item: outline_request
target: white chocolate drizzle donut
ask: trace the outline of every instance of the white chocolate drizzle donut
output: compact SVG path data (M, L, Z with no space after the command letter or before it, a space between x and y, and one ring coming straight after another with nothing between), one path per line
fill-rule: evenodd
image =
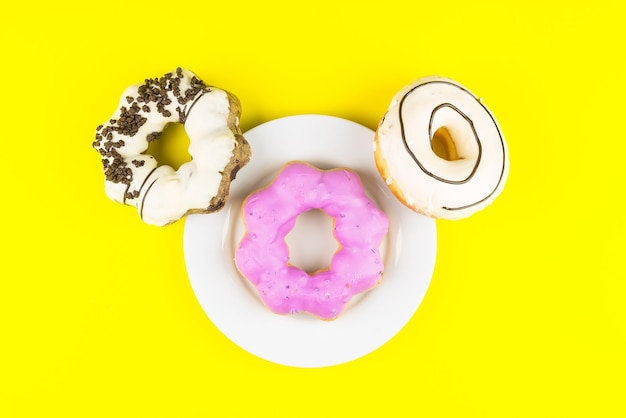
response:
M239 169L249 162L250 149L239 128L240 105L238 99L229 92L207 85L188 70L179 68L157 79L146 79L144 83L131 86L123 93L119 107L109 120L97 128L93 147L101 154L105 180L105 192L110 199L137 208L140 218L146 223L160 226L172 223L189 213L208 213L221 209L227 201L230 184ZM153 156L146 153L150 142L158 139L168 123L182 123L190 141L189 150L192 160L181 165L177 171L166 165L159 165Z
M488 206L502 192L508 173L509 166L507 146L496 119L479 98L455 81L439 77L426 77L406 86L395 95L376 132L374 150L377 167L390 189L403 204L418 212L435 218L458 219L468 216Z

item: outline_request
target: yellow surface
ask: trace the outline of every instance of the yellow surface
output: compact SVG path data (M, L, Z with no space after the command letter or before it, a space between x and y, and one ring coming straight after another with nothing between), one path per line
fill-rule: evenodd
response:
M2 143L0 150L3 231L0 272L0 416L161 417L296 416L625 417L626 284L623 264L624 120L624 11L599 0L579 7L575 2L497 2L482 5L472 1L375 3L328 1L276 4L265 2L138 2L113 0L93 3L3 2L0 17L2 44ZM274 365L250 355L225 338L206 317L195 298L186 276L182 245L184 221L163 229L142 225L133 209L111 202L104 196L99 157L91 148L95 127L112 115L124 87L178 66L190 68L207 82L235 92L243 103L243 130L284 115L319 113L348 118L374 129L396 90L419 76L438 74L456 79L482 97L499 120L510 148L511 172L505 191L491 207L463 221L438 222L438 256L432 284L420 308L405 328L386 345L365 357L338 367L309 370ZM184 140L170 146L173 161L185 159Z

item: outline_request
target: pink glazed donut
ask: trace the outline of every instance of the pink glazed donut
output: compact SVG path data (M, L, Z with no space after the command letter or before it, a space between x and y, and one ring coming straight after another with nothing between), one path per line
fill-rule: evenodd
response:
M348 169L320 170L306 163L293 162L287 164L269 186L248 196L243 205L243 216L246 232L236 251L235 262L238 269L256 288L264 304L274 313L281 314L307 312L321 319L330 320L337 318L343 311L353 295L373 288L380 282L384 268L379 248L388 228L388 218L365 193L358 173ZM297 216L312 209L321 209L333 219L333 234L339 245L339 249L333 256L330 267L310 274L290 264L289 250L285 238L295 225Z

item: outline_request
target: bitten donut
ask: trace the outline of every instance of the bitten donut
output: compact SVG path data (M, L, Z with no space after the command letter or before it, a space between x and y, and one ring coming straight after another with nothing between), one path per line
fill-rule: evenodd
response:
M346 169L323 171L305 163L294 162L286 165L269 186L248 196L243 205L243 217L246 231L236 251L235 260L237 268L256 288L264 304L272 311L279 314L308 312L321 319L328 320L334 319L341 314L353 295L370 289L377 285L381 279L384 269L379 248L388 228L388 218L365 193L360 178L356 172ZM297 215L313 209L319 209L327 213L333 220L333 234L339 245L338 251L334 254L329 268L310 274L289 263L289 250L284 238L295 226Z
M509 167L507 146L497 121L481 100L464 87L452 80L440 77L426 77L406 86L395 95L385 115L379 124L375 137L374 151L377 168L391 190L400 201L413 210L435 218L452 219L464 218L489 205L501 192L505 184Z
M207 85L190 71L179 68L157 79L146 79L144 83L129 87L122 95L119 107L107 122L97 127L93 146L101 155L105 179L105 192L110 199L137 208L140 218L146 223L160 226L172 223L189 213L207 213L222 209L228 197L230 184L239 169L248 163L251 154L249 146L239 128L240 104L237 98L229 92ZM189 150L192 161L182 164L177 171L166 165L159 165L153 156L145 153L149 143L159 138L166 125L173 122L183 124L190 141Z

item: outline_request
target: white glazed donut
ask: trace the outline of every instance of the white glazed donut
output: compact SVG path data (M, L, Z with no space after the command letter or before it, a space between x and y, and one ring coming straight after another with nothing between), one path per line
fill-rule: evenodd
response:
M188 70L179 68L157 79L146 79L144 83L131 86L123 93L119 107L109 120L97 128L93 146L101 155L105 179L105 192L110 199L137 208L140 218L146 223L160 226L172 223L189 213L207 213L222 209L228 197L230 183L239 169L249 162L250 149L239 128L240 105L238 99L229 92L207 85ZM150 141L157 140L168 123L183 123L190 141L189 152L193 161L182 164L177 171L166 165L159 165L153 156L146 153Z
M507 146L495 117L476 96L455 81L440 77L426 77L406 86L395 95L376 132L374 148L376 164L380 173L393 193L400 201L413 210L434 218L451 219L464 218L489 205L502 192L508 173L509 166Z

